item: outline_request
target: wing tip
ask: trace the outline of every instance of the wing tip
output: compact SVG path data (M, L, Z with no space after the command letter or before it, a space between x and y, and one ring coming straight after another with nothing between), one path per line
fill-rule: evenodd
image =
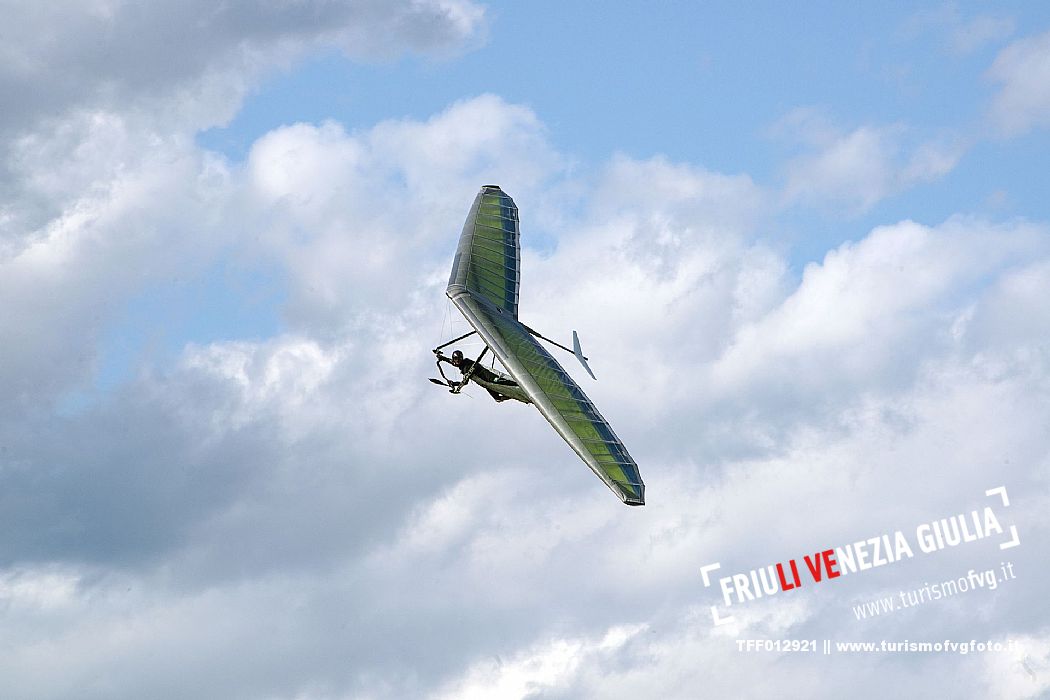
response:
M619 482L614 482L620 487L616 490L617 494L626 505L631 506L645 506L645 489L644 484L632 484L628 487Z

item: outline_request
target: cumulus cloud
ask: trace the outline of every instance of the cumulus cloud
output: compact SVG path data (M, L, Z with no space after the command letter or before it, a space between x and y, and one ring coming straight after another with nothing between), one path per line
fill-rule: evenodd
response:
M431 262L437 252L449 250L448 231L462 227L462 201L470 201L480 182L500 182L526 200L562 168L563 159L547 145L541 124L530 110L487 95L457 103L425 122L387 121L364 133L348 134L334 122L318 126L299 124L276 130L259 139L250 152L247 175L254 206L268 216L265 235L270 251L291 272L289 322L333 329L366 308L375 313L400 310L410 303L409 290L415 290L421 264ZM443 263L433 282L448 275ZM405 290L391 295L390 289Z
M798 289L777 309L754 323L742 326L731 347L719 361L716 377L731 384L760 367L783 375L781 382L799 382L795 389L809 391L825 382L841 389L854 380L885 386L894 379L909 380L900 370L915 363L900 355L952 341L945 337L942 318L965 310L957 307L960 288L984 282L1032 256L1047 252L1044 231L1024 226L1002 228L958 218L933 229L910 222L877 229L857 244L847 243L828 253L822 263L807 265ZM830 366L840 367L843 375L830 374Z
M150 688L158 695L380 697L468 692L618 697L649 687L684 697L710 675L727 694L755 693L754 674L803 683L804 665L782 675L766 661L741 661L729 638L710 629L696 571L711 560L744 570L813 547L842 542L951 511L1001 480L1031 497L1020 525L1035 538L1046 485L1032 476L1040 461L1047 360L1041 348L1047 232L1040 226L955 219L934 228L901 222L834 250L795 282L782 255L762 240L770 197L745 175L727 175L665 160L615 159L589 183L573 183L574 214L543 214L565 188L561 157L545 143L541 124L528 110L483 96L421 122L392 122L352 135L334 124L287 126L260 139L242 170L215 165L219 186L194 188L218 221L237 219L260 232L245 242L259 259L283 263L294 292L286 301L291 330L268 340L229 339L186 347L177 366L146 373L95 405L63 418L40 413L4 429L5 594L17 614L7 632L19 650L4 663L12 686L41 697L119 697ZM630 512L608 495L529 408L453 400L421 381L438 316L447 257L473 188L486 179L503 181L522 206L526 248L523 313L546 331L579 325L603 382L586 385L643 465L653 503ZM736 634L835 636L849 620L848 602L872 589L855 582L741 612ZM377 257L346 280L327 257L353 264L356 251L389 241L410 242L412 252ZM432 168L463 192L461 207L441 200L418 169ZM138 669L125 684L105 681L114 658ZM959 613L941 610L930 618L946 635L963 623ZM824 503L823 509L785 524L790 504ZM62 678L41 676L54 653L68 660ZM557 244L553 249L530 247L541 221ZM914 619L902 616L879 634L906 634ZM484 157L491 143L510 144L498 163ZM917 666L901 659L893 670L922 680ZM100 265L76 247L69 253L88 268ZM1037 594L1032 581L1015 589L1021 601ZM182 177L195 180L204 160L191 161ZM183 270L193 259L168 255L170 265ZM944 560L914 576L940 575ZM991 633L1014 631L1008 615ZM844 663L841 677L861 671Z
M354 57L377 59L412 51L433 55L461 49L483 35L484 19L482 8L465 0L384 3L362 2L183 3L142 6L117 0L69 1L50 3L4 2L5 36L0 47L0 92L16 96L0 118L0 249L23 246L26 238L79 205L82 197L96 196L130 171L159 168L163 163L193 154L192 139L196 131L228 121L246 94L268 71L289 66L307 52L333 46Z
M1050 32L1022 38L1012 43L1000 52L986 75L1000 87L990 106L990 117L994 125L1006 136L1016 136L1032 129L1050 124Z
M261 69L290 61L308 49L330 44L357 58L391 57L406 51L432 52L457 50L482 28L483 10L467 0L322 2L206 2L162 3L144 7L118 0L64 0L52 3L4 2L5 31L0 87L4 93L23 97L4 110L0 130L17 130L34 125L39 118L61 114L72 108L121 111L149 107L158 118L164 111L187 117L203 128L228 118Z
M950 552L870 579L858 577L739 611L732 630L712 629L698 566L719 560L727 570L741 570L962 510L999 482L1010 485L1026 545L1013 558L1018 565L1038 561L1047 483L1042 479L1048 367L1042 344L1048 232L1041 226L954 219L933 228L903 221L836 249L794 281L782 256L761 241L763 191L748 179L666 161L616 158L591 184L572 187L583 205L558 218L554 250L527 250L528 318L547 330L583 320L603 382L586 385L643 465L652 503L627 511L598 484L529 408L452 399L421 381L430 331L420 324L439 315L442 281L422 274L448 255L405 257L412 274L390 267L392 303L380 317L352 304L337 307L355 322L333 329L302 317L295 332L260 341L234 339L187 347L177 367L141 377L101 404L59 422L44 418L32 433L7 432L5 594L17 614L7 632L19 648L4 664L11 686L42 697L119 697L149 688L162 696L394 697L476 693L509 697L629 697L654 689L668 697L690 697L700 686L747 698L786 682L804 688L813 669L736 652L735 637L906 637L918 622L938 636L974 632L965 608L937 606L864 629L848 606L882 589L970 568L989 553ZM294 184L259 178L256 159L314 159L309 169L340 179L350 193L384 171L366 155L380 134L396 134L404 152L426 152L426 138L445 139L447 114L496 111L523 143L543 144L533 116L484 97L426 121L385 125L351 136L334 125L283 129L259 141L233 200L270 197L281 212L263 255L284 256L288 221L343 216L344 238L299 238L304 257L358 244L355 234L385 217L387 201L348 197L342 211L334 194L298 197ZM876 696L889 678L909 678L918 694L931 692L929 662L897 656L879 674L863 659L838 659L833 676L862 679ZM1038 633L1021 611L1041 594L1035 577L1017 582L998 617L981 619L982 634ZM519 203L556 201L558 157L548 172L524 182ZM985 688L983 666L936 662ZM137 669L126 684L104 681L115 658ZM43 678L46 654L67 658L65 676ZM436 231L417 240L436 249L443 234ZM448 173L470 180L451 154ZM352 211L371 224L356 228Z
M1025 673L1002 659L837 656L833 668L813 655L795 660L737 652L736 637L896 639L923 634L1029 640L1029 666L1038 673L1046 623L1032 614L1044 597L1037 566L1047 558L1047 455L1050 233L1044 224L953 218L934 226L904 221L874 229L796 275L768 235L778 196L749 178L664 159L617 158L578 177L531 110L490 95L464 100L425 120L394 120L352 133L336 123L287 125L260 137L244 164L231 164L193 145L200 120L180 117L178 129L74 95L60 125L30 129L9 142L20 208L6 210L0 305L13 319L0 346L0 616L0 675L11 695L42 698L223 697L694 697L698 692L762 698L787 686L812 697L857 682L874 698L907 686L916 698L936 695L950 674L963 696L987 697L1001 672ZM425 382L429 347L442 338L443 290L456 235L479 183L501 183L522 207L524 319L557 339L578 327L601 381L584 385L642 465L651 504L626 510L528 407L492 404L485 395L452 397ZM997 484L1008 485L1023 544L1009 555L1022 576L970 605L933 604L865 625L850 613L851 602L1003 560L991 541L783 595L740 609L732 627L713 628L698 567L714 561L738 572L974 507ZM202 279L209 264L230 259L277 274L286 293L277 300L283 328L264 337L222 337L181 344L173 360L142 367L111 391L70 409L58 401L92 373L99 333L149 277ZM824 193L838 174L853 184L835 195L851 207L871 206L865 186L885 194L949 168L951 160L891 129L847 132L802 131ZM250 26L242 44L277 61L286 42L330 40L319 27L340 18L363 32L393 26L408 49L438 46L401 20L362 21L372 4L276 6L304 14L278 39L273 26ZM442 37L462 37L477 19L471 5L412 3L404 12L439 12ZM81 21L124 26L125 4L78 5ZM177 64L167 85L202 84L202 68ZM118 72L113 94L149 93ZM202 65L218 65L239 49L215 49ZM796 182L799 201L821 190ZM857 163L883 153L871 173Z
M154 138L147 152L140 152L143 134L118 117L98 115L79 122L74 129L87 132L83 140L75 135L71 154L64 151L64 135L22 139L14 148L24 179L20 180L39 202L39 226L20 229L28 217L12 217L10 232L0 249L0 304L9 322L3 325L0 376L5 396L0 405L25 409L33 402L51 398L90 374L94 367L93 348L105 321L119 314L126 296L153 280L196 271L225 241L212 206L226 189L228 173L224 164L191 148L180 137Z
M238 192L267 192L231 182L230 168L221 158L201 151L193 141L196 130L226 120L262 73L323 45L339 46L352 56L379 57L406 51L439 52L461 47L482 30L483 10L469 2L354 3L181 4L143 8L123 2L8 4L0 83L8 94L24 95L0 119L0 270L0 305L9 321L0 332L1 409L26 410L34 400L49 400L87 380L98 365L94 349L103 329L123 312L126 301L158 281L195 278L223 252L259 228L249 207L235 211Z
M1050 646L1050 638L1032 635L1019 635L1008 640L1014 645L1013 654L994 657L985 660L984 665L988 684L1004 697L1023 698L1039 698L1050 689L1050 654L1047 650Z
M811 109L798 109L789 114L775 126L774 132L799 146L800 153L786 165L783 197L787 203L804 203L828 209L841 209L848 215L862 214L883 199L915 186L940 179L954 168L966 149L965 143L957 138L945 137L919 140L902 125L881 126L865 125L847 132L837 128L818 112Z
M605 657L611 656L633 637L644 630L644 625L630 627L622 626L612 628L600 639L553 640L547 644L520 653L506 663L500 659L476 665L461 679L432 697L447 698L479 699L498 697L525 697L546 691L564 684L567 678L578 672L581 666L602 663Z

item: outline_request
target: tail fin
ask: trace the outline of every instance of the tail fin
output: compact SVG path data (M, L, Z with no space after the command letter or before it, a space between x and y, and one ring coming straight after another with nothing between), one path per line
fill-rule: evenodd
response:
M582 349L577 332L573 329L573 350L574 354L578 360L591 377L595 380L597 379L589 366L586 359L583 354Z

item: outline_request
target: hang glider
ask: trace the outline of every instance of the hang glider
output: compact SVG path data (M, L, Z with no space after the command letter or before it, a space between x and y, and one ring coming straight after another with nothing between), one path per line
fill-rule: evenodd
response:
M541 339L574 354L593 379L593 375L574 330L572 350L544 337L518 320L521 257L520 253L518 209L511 198L496 185L487 185L476 195L459 240L446 293L474 330L434 348L441 379L430 379L457 394L470 380L483 387L496 401L515 400L534 405L549 423L590 468L625 504L644 505L644 486L637 465L611 427L574 380L540 343ZM464 356L460 350L446 356L441 350L476 333L487 346L475 360ZM507 372L483 366L482 360L490 351ZM442 363L454 366L463 376L458 381L447 378Z

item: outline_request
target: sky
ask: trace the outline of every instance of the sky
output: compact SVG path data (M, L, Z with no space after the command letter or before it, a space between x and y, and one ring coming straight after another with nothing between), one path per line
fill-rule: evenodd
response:
M1041 580L1050 559L1050 207L1044 172L1050 149L1050 11L1044 3L809 3L515 3L445 0L130 3L119 0L0 1L0 628L0 683L5 698L221 698L238 699L839 697L1041 698L1050 694L1050 603ZM640 464L648 504L628 509L594 477L531 406L498 404L476 389L455 397L432 386L432 347L468 329L443 294L459 232L479 186L498 182L521 209L521 319L562 343L577 329L599 382L565 362ZM820 551L842 556L895 541L897 531L913 551L835 578L806 567ZM795 561L800 585L752 600L734 596L740 579ZM974 540L922 551L922 528L963 522ZM745 640L810 642L809 651L749 649ZM884 649L882 643L941 643L940 650Z

